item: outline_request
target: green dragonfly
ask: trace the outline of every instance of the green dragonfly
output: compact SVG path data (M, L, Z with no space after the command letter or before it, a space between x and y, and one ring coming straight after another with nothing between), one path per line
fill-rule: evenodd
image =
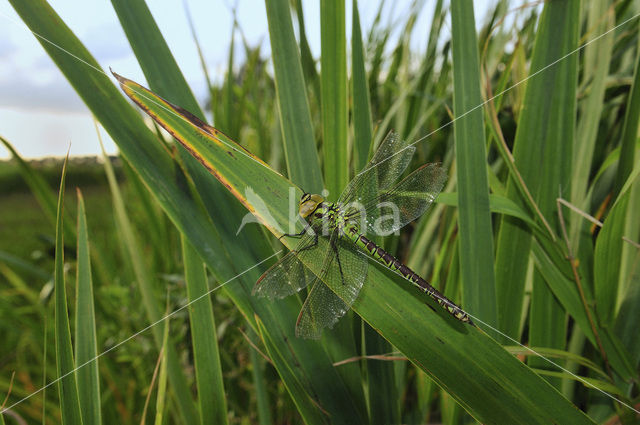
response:
M300 238L296 247L265 272L256 283L252 293L270 298L283 298L311 286L296 323L296 337L319 338L323 329L332 327L348 310L357 297L366 277L369 256L401 275L428 295L460 321L473 324L468 315L460 308L399 260L375 244L364 234L387 235L397 231L426 212L444 185L446 174L443 168L437 164L424 165L397 182L409 164L416 149L398 137L396 133L390 132L381 144L363 171L355 176L335 203L326 202L321 195L304 193L299 202L299 217L303 219L305 226L301 233L281 235ZM317 274L304 265L315 255L323 259L322 267Z

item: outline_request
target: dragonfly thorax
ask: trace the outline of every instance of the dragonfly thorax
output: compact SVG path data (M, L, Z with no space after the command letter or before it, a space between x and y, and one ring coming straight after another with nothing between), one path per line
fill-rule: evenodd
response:
M347 233L354 234L359 232L358 226L354 223L348 223L344 211L340 208L339 204L326 202L322 196L304 193L299 202L299 215L309 223L315 231L319 231L326 236L329 232L335 229L339 231L341 236L345 235L348 226L350 231Z

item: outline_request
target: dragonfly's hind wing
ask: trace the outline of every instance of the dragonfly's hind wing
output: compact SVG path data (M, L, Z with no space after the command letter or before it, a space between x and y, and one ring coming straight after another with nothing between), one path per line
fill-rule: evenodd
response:
M348 185L338 200L339 203L346 204L352 202L357 202L365 204L372 199L377 197L378 193L386 191L392 187L408 166L416 149L406 141L400 138L396 132L390 131L381 143L373 156L361 172L360 171Z
M320 339L323 328L332 328L339 319L351 308L327 286L319 277L314 283L301 310L296 323L296 336L311 339Z
M388 235L398 230L425 213L429 208L443 187L447 177L446 171L438 164L426 164L408 175L394 187L378 196L365 205L367 231L379 235Z
M296 335L306 338L320 339L322 329L327 328L332 328L337 322L349 309L357 297L366 277L368 264L367 257L356 249L352 243L345 239L338 237L337 231L330 236L328 251L324 261L322 270L319 277L315 280L299 315L296 325Z
M270 268L259 278L254 287L252 293L259 296L266 297L270 299L279 298L284 298L297 292L304 288L314 281L317 277L311 270L304 265L304 257L308 255L318 255L319 247L316 239L312 234L308 233L303 236L295 250L291 251Z

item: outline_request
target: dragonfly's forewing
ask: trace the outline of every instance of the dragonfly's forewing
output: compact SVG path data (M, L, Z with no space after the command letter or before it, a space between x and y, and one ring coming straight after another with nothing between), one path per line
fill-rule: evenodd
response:
M380 192L386 191L392 187L410 163L412 157L416 149L407 142L399 138L398 134L392 131L387 135L363 170L354 177L340 197L338 202L344 204L351 202L358 202L365 204L377 197Z
M447 178L445 170L438 164L427 164L414 171L388 191L382 193L363 207L367 218L366 222L367 232L382 235L387 235L393 233L424 214L432 204L442 189Z
M253 294L271 299L278 298L283 298L293 294L299 291L307 286L318 277L304 265L304 257L308 255L322 255L321 249L312 234L308 233L302 237L295 250L291 251L265 272L258 280L253 289Z
M328 248L319 277L314 283L301 310L296 326L296 335L306 338L319 338L323 329L332 327L349 309L357 297L366 277L368 264L367 257L356 249L352 243L347 240L338 237L338 232L334 231L328 241L322 240L323 244L328 244Z

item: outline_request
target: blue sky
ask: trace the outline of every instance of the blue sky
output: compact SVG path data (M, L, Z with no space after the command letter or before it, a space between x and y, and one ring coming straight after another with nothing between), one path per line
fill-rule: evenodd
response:
M71 155L92 155L100 152L92 118L87 109L6 0L0 0L0 134L14 144L20 153L27 158L64 155L71 142ZM261 44L265 57L269 54L268 31L264 1L254 0L188 0L188 5L213 80L222 78L225 69L231 35L232 17L232 5L237 4L237 15L242 29L251 46ZM111 67L119 73L144 84L144 77L136 62L110 2L106 0L92 0L85 2L69 0L48 0L51 5L93 54L104 69ZM147 3L178 63L199 100L204 101L206 96L205 81L188 25L183 3L179 1L148 0ZM319 9L318 0L303 1L308 37L314 56L318 57L320 48ZM364 32L369 28L380 2L360 1L359 6ZM401 0L387 8L387 17L400 15L410 7L410 0ZM430 19L435 1L427 0L419 25L425 25ZM487 6L494 1L476 1L476 20L481 21ZM103 131L103 137L110 153L116 152L116 147ZM0 158L7 158L9 153L0 146ZM421 40L417 39L415 48L420 48ZM350 24L350 9L346 21ZM98 72L89 68L86 72Z

